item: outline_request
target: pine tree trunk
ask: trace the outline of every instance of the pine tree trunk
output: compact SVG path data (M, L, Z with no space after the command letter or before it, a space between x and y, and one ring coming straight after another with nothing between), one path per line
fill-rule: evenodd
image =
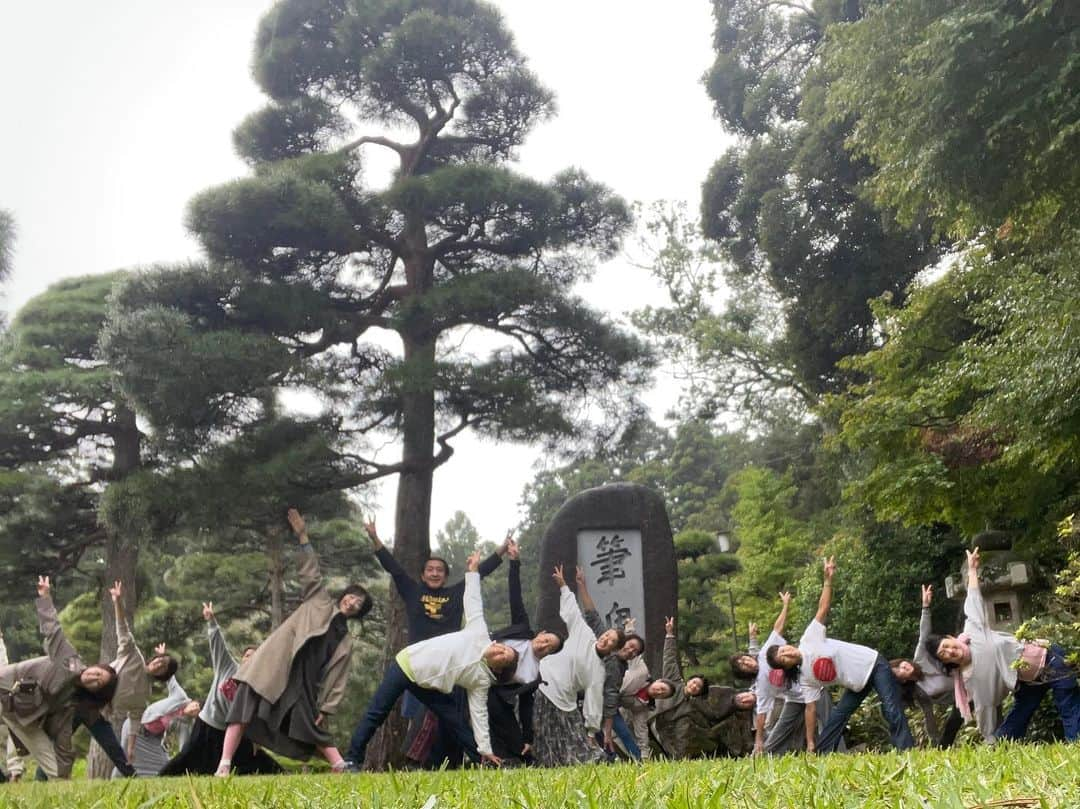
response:
M402 459L410 467L399 475L395 513L394 556L411 575L418 575L423 563L430 555L430 524L435 426L434 394L430 382L434 368L435 341L422 335L404 335L404 359L413 366L410 372L411 387L403 394L402 422L403 448ZM402 749L407 723L396 708L368 747L367 762L370 768L382 770L390 766L399 768L405 763ZM407 635L406 615L400 596L391 588L383 669L391 662L398 651L406 645Z
M124 611L129 623L133 624L137 602L137 569L140 538L110 529L107 536L105 555L105 573L101 597L102 623L102 635L100 647L100 661L111 662L116 658L117 646L115 611L107 588L118 580L122 582L124 594ZM114 419L119 428L114 437L114 450L110 479L114 482L121 481L139 468L141 438L136 423L134 412L119 405L115 412ZM88 754L87 774L91 778L109 778L114 765L96 742L92 742ZM123 717L109 717L119 738Z

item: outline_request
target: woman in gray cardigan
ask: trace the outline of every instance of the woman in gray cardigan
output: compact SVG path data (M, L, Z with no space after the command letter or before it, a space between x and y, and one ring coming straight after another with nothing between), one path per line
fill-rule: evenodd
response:
M980 732L987 741L1022 738L1033 714L1048 690L1052 693L1063 723L1066 739L1072 742L1080 738L1080 693L1075 670L1067 661L1065 649L1048 642L1021 642L1010 634L990 629L986 606L981 593L978 574L980 562L979 548L968 552L968 578L964 631L960 636L932 637L926 642L927 650L953 674L956 706L967 719L970 715L969 700L974 704L974 715ZM1014 693L1014 706L1001 725L996 727L997 707L1009 693Z

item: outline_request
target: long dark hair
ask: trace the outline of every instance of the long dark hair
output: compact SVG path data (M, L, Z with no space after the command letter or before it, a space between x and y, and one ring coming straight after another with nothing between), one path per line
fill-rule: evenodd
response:
M78 680L72 697L73 701L82 706L102 707L111 702L115 695L118 685L118 675L115 669L109 664L96 664L96 667L106 670L111 674L111 679L104 687L96 691L90 691L81 684L81 680Z
M931 657L938 661L946 672L951 674L957 667L956 664L943 661L938 655L938 650L942 641L946 636L935 634L929 634L924 643L924 647Z
M766 660L770 668L782 671L787 685L790 688L794 686L798 680L802 668L799 664L789 667L783 666L779 659L778 654L781 647L779 644L774 644L766 649Z

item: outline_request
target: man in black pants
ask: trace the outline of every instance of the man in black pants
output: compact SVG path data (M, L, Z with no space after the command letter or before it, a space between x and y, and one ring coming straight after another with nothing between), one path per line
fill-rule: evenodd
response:
M431 557L425 561L419 581L411 577L381 541L373 518L365 523L365 529L374 546L376 558L392 578L405 607L408 626L407 644L411 644L461 630L464 614L464 580L447 587L450 572L448 563L440 557ZM438 767L444 759L454 763L462 761L463 753L450 738L448 734L440 733L436 725L433 735L434 743L422 764L427 767ZM426 711L413 695L407 692L403 700L402 713L410 722L409 739L413 739L422 728ZM491 574L501 563L501 557L506 554L507 544L505 540L498 550L480 563L478 571L481 578ZM459 688L453 695L459 703L461 714L465 715L464 695Z
M512 682L493 686L488 692L488 713L493 753L507 764L532 762L531 749L533 739L533 703L535 690L540 684L539 661L549 654L560 651L564 641L555 633L543 630L537 632L532 629L522 596L518 544L508 536L507 552L510 561L508 579L511 623L508 627L491 633L492 640L514 648L518 655L518 662Z

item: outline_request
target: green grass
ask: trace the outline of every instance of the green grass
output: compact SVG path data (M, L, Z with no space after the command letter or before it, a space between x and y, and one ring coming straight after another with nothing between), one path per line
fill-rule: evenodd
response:
M918 750L908 754L872 754L652 763L644 766L626 765L540 770L417 772L341 776L325 775L215 779L141 779L119 782L22 783L0 787L0 806L33 809L208 809L252 807L376 807L510 809L629 807L679 809L873 807L966 809L998 801L997 806L1080 807L1080 745L1001 745L994 748L974 747L943 752ZM1020 803L1018 799L1036 799L1035 803Z

